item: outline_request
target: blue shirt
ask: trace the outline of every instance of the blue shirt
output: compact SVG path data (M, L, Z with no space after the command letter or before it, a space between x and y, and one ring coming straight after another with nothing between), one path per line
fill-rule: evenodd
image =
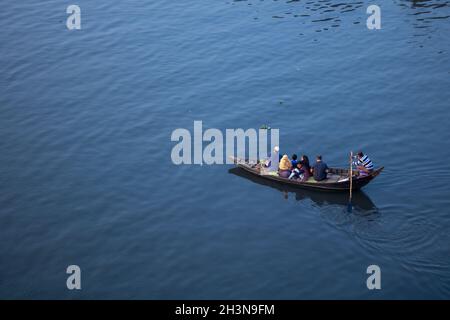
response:
M365 155L360 159L359 159L353 163L357 166L361 166L365 167L368 171L372 171L374 168L374 166L370 158L366 155Z

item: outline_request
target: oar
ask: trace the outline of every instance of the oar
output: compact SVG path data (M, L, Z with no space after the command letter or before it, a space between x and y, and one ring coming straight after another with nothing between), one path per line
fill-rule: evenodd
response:
M353 174L352 163L353 157L353 153L351 150L350 155L350 162L349 179L350 184L349 191L349 197L348 208L348 212L352 212L352 178Z

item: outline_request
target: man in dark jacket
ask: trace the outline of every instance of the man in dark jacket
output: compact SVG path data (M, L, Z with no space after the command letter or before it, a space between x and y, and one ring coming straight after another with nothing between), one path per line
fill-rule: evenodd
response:
M322 161L322 156L320 155L318 155L316 159L316 162L313 167L313 175L315 180L318 181L322 181L326 179L327 177L328 167L326 163Z

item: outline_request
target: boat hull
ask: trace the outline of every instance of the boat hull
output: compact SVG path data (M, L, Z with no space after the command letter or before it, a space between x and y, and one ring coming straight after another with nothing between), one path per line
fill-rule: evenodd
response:
M337 181L333 182L328 179L323 182L310 182L306 181L304 182L296 180L291 180L274 175L268 174L260 174L260 170L258 168L238 159L236 159L235 163L237 167L241 168L246 171L267 180L276 181L283 184L298 188L325 191L348 192L350 188L350 182L348 178L346 181ZM382 167L375 170L369 175L362 177L353 176L352 186L352 190L357 190L362 188L372 181L377 176L378 176L385 167ZM343 177L348 176L348 169L329 168L332 173L340 174Z

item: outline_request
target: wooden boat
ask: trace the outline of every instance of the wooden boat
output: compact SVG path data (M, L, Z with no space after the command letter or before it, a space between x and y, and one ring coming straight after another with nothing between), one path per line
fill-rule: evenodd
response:
M329 172L326 179L320 182L316 181L312 177L307 181L302 181L293 179L289 180L289 179L280 177L276 172L271 172L263 167L261 171L261 165L255 162L251 162L238 158L233 158L235 164L246 171L267 180L275 181L294 187L317 190L330 191L349 191L350 186L349 173L350 169L334 168L329 168ZM373 170L371 174L364 176L359 176L359 170L353 170L352 183L352 190L359 190L370 182L381 173L384 167L381 167Z
M274 189L280 192L285 199L292 198L297 201L301 201L307 199L313 201L316 206L321 207L331 205L348 206L349 200L348 192L323 192L304 188L300 188L280 182L262 178L239 167L233 167L228 170L229 174L232 174L256 184ZM358 209L360 213L377 213L378 209L375 204L363 190L359 190L352 195L352 203L353 207Z

